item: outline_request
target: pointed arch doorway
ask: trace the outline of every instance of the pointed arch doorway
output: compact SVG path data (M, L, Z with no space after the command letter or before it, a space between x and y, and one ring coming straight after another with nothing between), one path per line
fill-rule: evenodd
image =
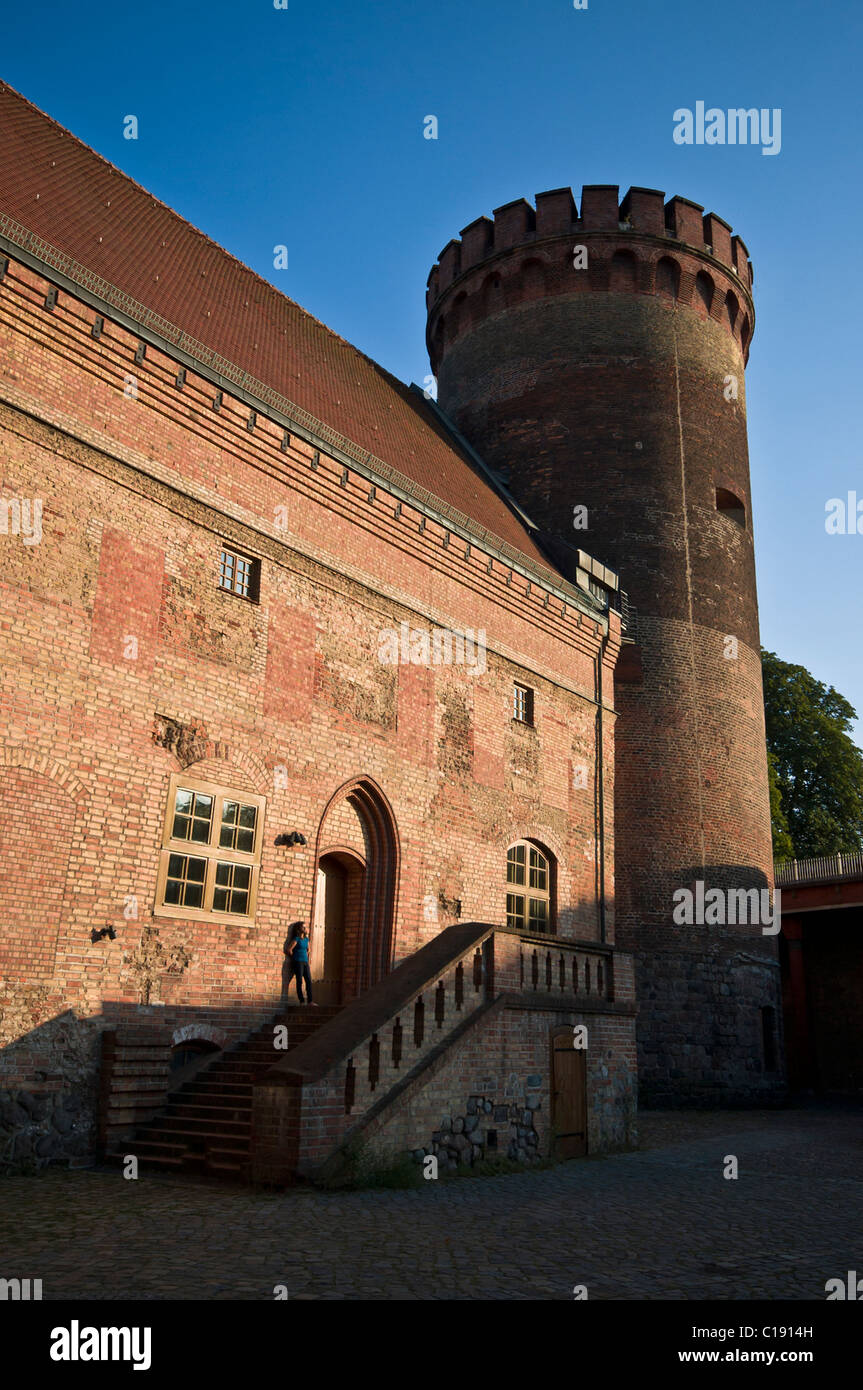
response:
M394 817L384 794L370 778L359 778L343 785L331 799L324 812L317 837L310 957L312 979L321 983L315 986L315 999L323 1003L344 1003L380 980L392 968L393 936L399 862L399 846Z

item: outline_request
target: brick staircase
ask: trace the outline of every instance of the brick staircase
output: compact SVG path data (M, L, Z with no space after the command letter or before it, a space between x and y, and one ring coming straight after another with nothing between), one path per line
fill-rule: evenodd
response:
M143 1165L169 1172L201 1173L236 1181L249 1175L253 1083L342 1010L339 1006L290 1007L207 1066L169 1095L165 1110L136 1129L132 1138L116 1142L106 1155L108 1162L120 1163L125 1155L134 1154ZM288 1049L277 1051L273 1045L273 1029L282 1023L288 1028Z

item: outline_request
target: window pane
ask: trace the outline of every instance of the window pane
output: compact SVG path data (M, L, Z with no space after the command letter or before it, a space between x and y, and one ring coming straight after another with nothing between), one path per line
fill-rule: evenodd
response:
M544 899L535 899L531 898L529 901L529 928L541 931L545 931L548 926L548 902Z
M219 843L221 847L233 848L235 844L235 831L238 809L238 802L226 800L223 803L222 820Z
M172 830L173 838L192 840L198 843L209 843L213 801L209 795L180 790L177 794Z
M233 589L233 577L234 557L228 552L224 551L221 553L220 570L220 585L225 588L229 589Z
M509 848L507 855L507 882L521 885L525 883L525 847L523 843Z
M507 894L507 926L521 929L524 925L524 896L513 894Z
M197 908L203 906L203 891L206 869L206 861L202 859L170 854L169 858L165 892L165 902L174 905Z
M254 848L254 829L256 821L256 807L226 800L223 804L222 823L219 842L221 847L233 848L246 853L252 853Z
M247 915L249 908L249 888L251 877L251 870L249 866L219 863L216 869L216 880L217 886L214 892L213 910L235 913L239 915Z
M530 887L544 891L548 890L548 871L547 860L535 848L530 849Z

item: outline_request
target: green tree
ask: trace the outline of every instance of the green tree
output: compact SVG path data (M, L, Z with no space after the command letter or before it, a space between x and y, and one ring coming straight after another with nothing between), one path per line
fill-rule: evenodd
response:
M768 747L768 764L773 853L776 860L784 861L794 858L794 848L783 807L775 757Z
M767 744L771 778L771 807L776 857L809 857L863 849L863 755L848 733L857 714L849 702L834 689L816 680L804 667L783 662L774 653L762 651Z

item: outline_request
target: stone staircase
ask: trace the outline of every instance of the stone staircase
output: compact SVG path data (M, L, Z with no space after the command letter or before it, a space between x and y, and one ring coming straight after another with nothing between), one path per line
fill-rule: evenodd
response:
M281 1059L287 1056L322 1026L341 1012L340 1006L296 1006L285 1010L233 1048L218 1055L216 1059L169 1095L164 1111L136 1129L133 1137L119 1142L105 1155L108 1162L120 1164L125 1156L134 1154L142 1165L168 1172L201 1173L229 1180L241 1180L249 1175L253 1084ZM288 1030L288 1049L275 1050L273 1040L274 1027L284 1024Z

